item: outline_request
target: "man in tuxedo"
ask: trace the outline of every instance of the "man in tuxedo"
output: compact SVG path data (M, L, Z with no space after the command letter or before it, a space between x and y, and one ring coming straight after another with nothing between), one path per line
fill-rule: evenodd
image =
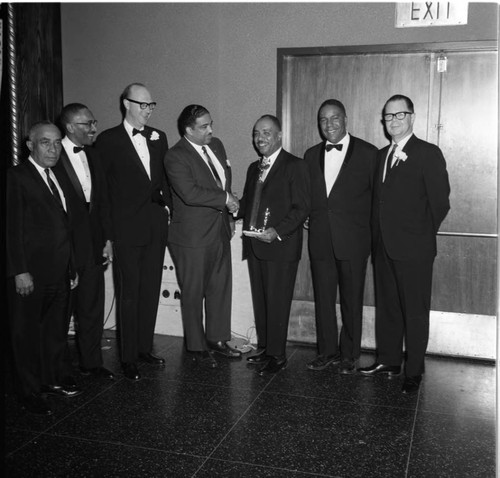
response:
M281 124L275 116L265 114L255 124L253 130L253 144L262 158L249 166L239 215L244 218L244 256L248 261L251 289L258 344L257 353L248 358L249 363L259 365L257 372L261 375L274 374L287 367L286 344L290 311L298 265L301 256L303 236L303 225L309 213L310 203L310 189L309 172L306 162L285 151L282 147L282 137Z
M364 288L367 262L371 244L370 225L372 193L377 151L376 147L348 133L346 111L344 105L336 99L328 99L319 107L318 122L324 141L309 149L305 154L311 177L311 211L309 217L309 250L314 290L318 347L319 355L306 366L312 370L322 370L332 364L340 363L339 373L351 374L356 372L355 364L360 355ZM337 286L339 287L342 324L339 344L336 311Z
M417 138L412 132L415 119L414 105L408 97L395 94L386 103L383 110L383 119L388 133L392 140L390 145L379 151L372 214L376 304L376 325L377 359L371 366L358 369L364 375L399 375L401 367L403 338L406 350L405 377L402 389L403 393L410 394L418 391L424 371L424 359L428 341L433 261L436 255L436 233L450 208L449 201L450 188L445 160L441 151L437 146Z
M209 368L218 367L213 353L228 358L239 358L241 353L228 347L227 343L231 338L232 272L230 241L234 233L234 221L229 214L238 211L238 200L231 192L232 174L222 141L213 136L212 121L209 111L201 105L188 105L181 113L178 119L178 129L182 137L166 154L164 163L173 197L173 209L169 235L169 248L174 262L181 291L181 306L186 348L199 365ZM205 331L203 325L203 305L205 305Z
M67 316L70 288L76 287L78 281L73 262L72 225L74 200L68 178L63 172L52 169L57 163L61 150L61 133L54 124L46 121L34 124L30 129L27 144L31 154L27 160L7 171L6 248L10 328L12 349L22 406L31 412L48 416L53 412L45 398L46 394L70 398L80 394L81 390L71 376L71 364L66 360Z
M95 146L100 155L107 181L111 213L114 256L113 261L117 294L117 322L120 339L120 356L125 377L131 380L139 380L140 376L137 365L139 361L154 365L164 365L165 359L152 354L154 333L157 314L168 225L168 208L172 204L162 161L168 147L165 132L146 126L156 105L144 84L134 83L125 88L121 96L121 103L124 119L121 124L105 131L98 136Z
M103 367L101 344L104 321L104 266L110 263L113 257L111 227L106 181L97 152L92 147L96 132L96 121L91 111L83 104L74 103L64 106L59 119L66 134L62 141L61 157L55 168L63 168L70 179L82 209L81 219L76 227L74 238L80 243L77 265L80 285L72 292L70 314L74 315L76 330L76 340L79 354L80 370L82 374L114 379L113 373Z

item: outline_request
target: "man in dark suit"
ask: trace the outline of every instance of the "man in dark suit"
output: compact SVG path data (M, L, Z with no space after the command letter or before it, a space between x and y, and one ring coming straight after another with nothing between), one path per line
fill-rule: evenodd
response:
M172 204L162 161L169 146L164 132L146 125L156 105L146 87L138 82L126 87L121 96L121 103L125 117L121 124L100 134L95 146L100 155L108 183L108 192L111 209L115 280L118 307L117 322L120 338L120 353L124 375L131 380L139 380L140 376L137 365L139 361L155 365L163 365L166 361L152 353L154 332L158 307L168 224L168 208Z
M311 177L311 210L309 218L309 251L314 289L317 337L319 355L306 366L312 370L321 370L332 364L340 363L339 373L351 374L356 372L355 362L360 357L364 287L367 263L371 244L370 225L372 193L377 151L376 147L347 133L347 117L344 105L338 100L328 99L319 107L318 122L324 141L309 149L305 154ZM339 348L336 309L337 286L339 287L342 324Z
M76 227L74 237L81 247L76 248L81 252L77 258L77 269L79 277L79 285L72 293L70 313L74 315L76 330L76 340L79 354L80 370L82 374L114 379L113 373L103 367L101 344L104 321L104 266L112 261L113 253L111 239L111 226L106 181L97 153L92 147L96 132L96 121L91 111L83 104L74 103L64 106L59 119L66 134L63 139L61 156L56 168L64 168L80 201L83 210L81 215L82 219Z
M169 248L174 262L181 291L181 307L186 347L198 364L210 368L218 367L212 352L227 358L238 358L242 353L230 349L226 342L231 339L232 272L230 241L234 232L234 221L228 214L237 211L238 201L231 191L231 168L222 142L213 136L211 116L207 109L199 105L188 105L181 113L178 119L179 132L183 136L176 145L169 150L165 158L165 167L172 190L173 208L169 237ZM206 332L203 327L203 305L205 305L205 316Z
M303 236L303 225L309 213L310 203L310 189L309 172L306 162L294 156L282 149L282 137L281 124L275 116L265 114L256 123L253 129L253 143L262 158L249 166L239 215L244 218L244 255L248 263L258 344L257 353L246 360L253 364L259 364L258 373L262 375L277 373L287 366L286 343L290 311L298 265L301 256Z
M441 151L437 146L419 139L412 133L415 116L413 102L407 96L395 95L386 102L383 111L383 118L388 133L392 139L391 144L379 152L374 194L372 219L376 301L376 325L377 359L371 366L359 369L365 376L378 374L399 375L401 366L403 338L406 350L405 377L402 393L414 393L418 391L424 371L424 359L428 341L433 261L436 255L436 233L450 208L449 201L450 188L445 160Z
M74 200L68 178L63 172L51 169L57 164L61 150L61 133L54 124L47 121L34 124L30 130L27 145L31 153L27 161L7 170L6 248L10 328L13 355L22 405L30 412L46 415L53 413L43 394L67 397L73 397L82 393L71 376L71 366L66 359L67 314L70 288L76 287L78 280L73 264L72 219Z

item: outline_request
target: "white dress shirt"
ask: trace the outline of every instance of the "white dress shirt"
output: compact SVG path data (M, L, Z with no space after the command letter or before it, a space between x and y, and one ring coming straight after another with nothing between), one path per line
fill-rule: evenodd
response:
M150 157L149 150L147 144L146 138L141 134L133 135L133 126L129 124L125 119L123 122L125 129L131 140L135 148L144 167L149 178L151 179L150 164ZM142 127L141 131L144 129Z
M49 167L49 175L56 187L60 195L64 210L67 211L66 202L64 194L61 188L53 171ZM46 168L44 168L37 164L30 155L28 159L35 167L41 176L43 180L47 186L51 194L53 194L48 182L47 177L45 171Z
M89 203L91 198L92 184L90 171L87 158L85 153L83 150L76 154L73 149L76 146L67 136L62 139L62 144L66 152L70 162L78 178L85 196L86 202Z
M348 133L337 143L342 145L342 151L332 148L328 153L325 149L324 168L325 181L327 194L328 197L334 184L338 176L346 155L350 140L350 136ZM333 144L327 141L327 144Z

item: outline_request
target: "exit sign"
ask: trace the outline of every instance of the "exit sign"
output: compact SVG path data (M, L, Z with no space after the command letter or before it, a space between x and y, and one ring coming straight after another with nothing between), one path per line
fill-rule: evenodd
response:
M468 2L418 2L398 3L396 6L396 28L419 27L437 26L450 25L463 25L467 24L468 14Z

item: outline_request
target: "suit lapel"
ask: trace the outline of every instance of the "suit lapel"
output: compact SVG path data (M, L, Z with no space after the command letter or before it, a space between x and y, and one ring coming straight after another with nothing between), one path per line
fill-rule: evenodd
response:
M80 182L64 147L63 147L60 158L60 160L79 198L84 202L86 202L85 196Z
M149 182L150 179L142 162L139 156L131 139L122 122L119 132L120 136L122 137L120 141L124 146L126 153L131 157L133 161L146 177ZM149 146L148 139L145 140L148 145L149 150ZM151 150L150 152L150 158L151 156Z
M282 149L276 159L274 163L266 177L265 181L264 182L263 189L264 191L267 187L267 186L272 180L282 166L286 160L284 149Z

